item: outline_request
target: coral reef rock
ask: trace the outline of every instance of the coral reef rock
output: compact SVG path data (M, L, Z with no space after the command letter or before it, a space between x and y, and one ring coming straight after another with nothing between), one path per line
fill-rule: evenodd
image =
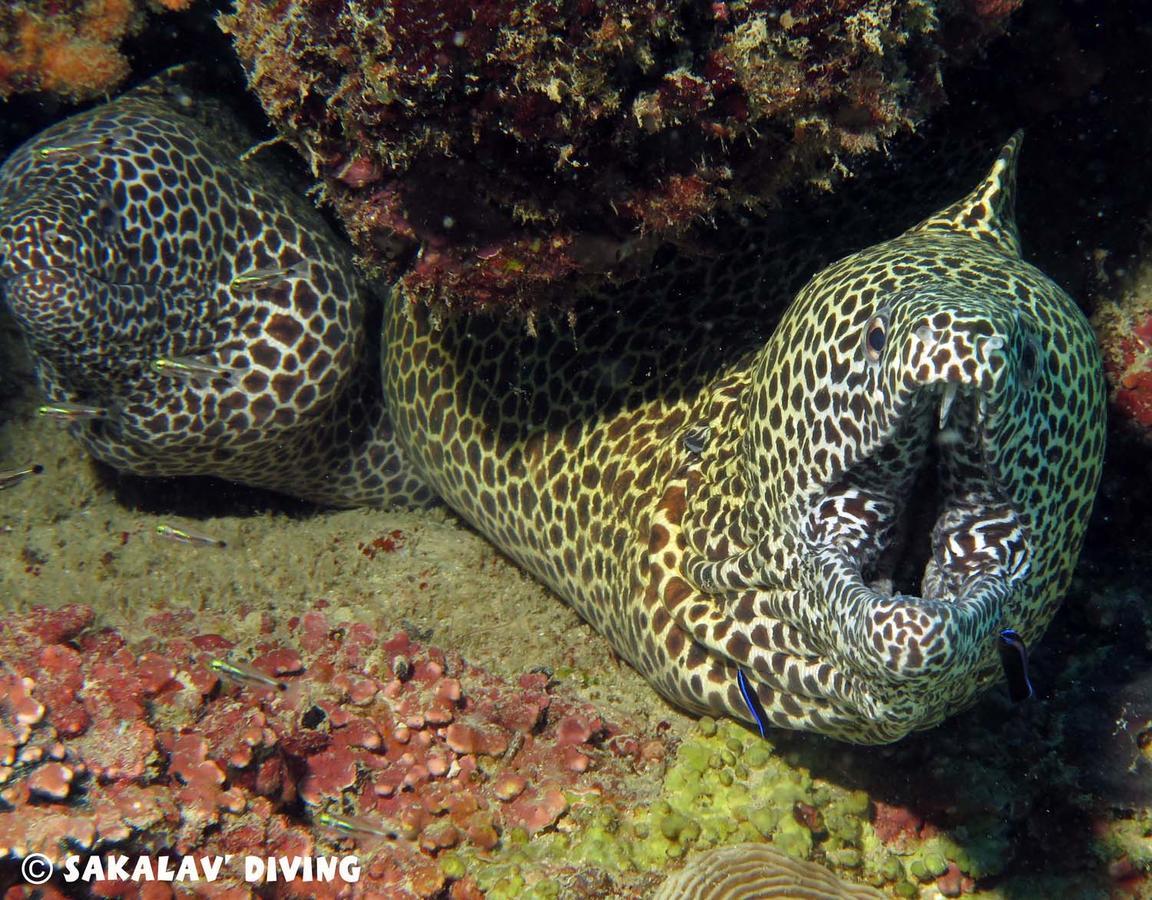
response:
M443 309L537 310L562 305L574 288L633 273L663 241L690 241L692 227L719 212L765 207L785 189L808 182L826 186L857 157L919 121L942 100L940 62L969 54L999 32L1017 3L967 0L807 0L701 4L654 0L517 3L500 0L475 4L421 0L368 4L240 1L221 25L231 34L253 89L277 128L308 160L370 269L398 278L411 297Z
M171 612L145 619L132 646L112 629L99 629L88 607L72 606L52 611L38 608L0 623L0 861L0 885L10 864L38 852L57 864L70 854L114 854L143 859L165 852L186 856L335 857L358 849L360 892L387 897L477 896L475 880L464 869L466 859L493 861L505 847L522 848L604 798L632 803L625 781L643 763L632 741L586 707L553 696L546 675L524 674L517 684L505 682L443 652L415 644L403 633L388 638L364 623L332 623L318 610L279 624L267 619L243 652L221 634L200 632L195 614ZM291 883L244 884L239 871L226 870L216 888L259 889L261 896L302 896ZM346 883L308 884L308 896L335 896ZM99 879L89 887L98 894L124 888Z
M1131 278L1116 298L1105 298L1098 306L1092 320L1101 348L1114 411L1146 440L1152 441L1152 263L1145 262L1137 267Z
M67 100L78 101L97 97L116 87L129 74L129 63L119 48L120 42L142 28L147 9L181 11L191 6L192 0L153 0L147 5L129 0L16 0L0 4L0 102L15 93L41 91L57 94Z

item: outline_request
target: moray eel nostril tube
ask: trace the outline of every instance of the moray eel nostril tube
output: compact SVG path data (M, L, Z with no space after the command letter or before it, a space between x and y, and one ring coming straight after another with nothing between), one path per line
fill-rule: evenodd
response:
M1034 645L1068 585L1100 474L1104 431L1104 382L1091 330L1072 300L1021 256L1011 207L1019 139L1013 139L970 195L901 234L823 268L798 290L792 252L766 252L753 229L722 259L675 261L583 305L574 324L527 335L521 326L480 317L438 325L397 290L384 302L382 334L370 333L346 254L321 219L270 170L237 160L243 145L221 113L161 81L61 124L19 149L0 170L0 283L31 347L49 400L107 409L104 420L71 425L91 453L119 468L150 474L208 473L330 503L384 505L440 498L517 562L569 602L666 698L684 707L863 742L885 742L933 725L964 707L999 677L1002 633ZM778 324L768 317L795 293Z

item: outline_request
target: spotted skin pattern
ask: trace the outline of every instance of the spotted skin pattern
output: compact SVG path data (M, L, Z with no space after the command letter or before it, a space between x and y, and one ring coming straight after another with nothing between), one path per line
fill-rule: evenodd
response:
M0 258L7 300L27 334L50 397L108 405L108 420L72 428L95 455L123 468L152 473L208 472L334 503L409 503L437 495L510 557L574 606L667 699L690 710L752 719L736 682L742 669L772 724L867 743L889 742L959 711L999 677L996 635L1008 626L1033 643L1045 629L1070 579L1100 475L1104 428L1104 379L1090 328L1071 299L1022 258L1012 214L1017 138L969 196L904 233L825 267L800 288L800 254L763 252L754 229L724 258L670 261L635 283L583 303L574 323L527 335L521 326L478 317L439 325L395 290L385 303L380 352L363 327L345 259L315 215L297 206L274 181L238 173L234 147L214 136L186 134L179 111L131 97L59 126L20 151L0 171ZM51 155L39 162L54 185L81 168L111 192L119 245L100 231L100 194L90 190L50 216L31 173L36 146L80 140L95 128L117 135L82 162ZM149 356L193 352L246 373L236 386L173 385L144 372ZM324 347L335 375L314 366L284 404L256 408L309 333ZM291 291L239 297L225 286L252 265L291 265L300 257L310 265ZM137 199L142 208L162 197L151 218L129 205L148 171L160 179ZM131 267L132 278L100 274L102 254ZM207 426L226 420L214 439L231 454L202 450ZM182 237L174 257L147 243L174 232ZM209 262L180 255L191 243L218 248ZM66 279L67 293L40 291L34 279ZM121 284L167 287L121 297ZM288 406L281 433L259 438ZM307 325L268 329L276 315ZM248 227L242 208L270 215ZM771 311L795 295L777 323ZM254 348L276 341L277 358ZM60 249L61 222L74 237ZM157 427L124 428L128 418Z
M430 494L403 466L380 400L375 337L364 329L364 301L353 279L351 256L314 210L269 167L239 160L254 141L225 110L171 82L162 80L52 127L18 149L0 169L0 285L36 359L39 380L50 403L71 402L103 407L109 414L96 422L72 425L72 432L92 455L115 468L143 475L214 474L248 484L283 489L310 500L347 505L373 503L383 492L420 503ZM192 380L154 371L153 360L192 357L232 373L229 379ZM255 286L233 286L234 279L255 272L272 273Z

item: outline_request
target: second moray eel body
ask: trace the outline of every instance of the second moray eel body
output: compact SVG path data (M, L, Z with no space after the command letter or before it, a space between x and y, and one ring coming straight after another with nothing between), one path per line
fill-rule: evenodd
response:
M159 203L191 208L199 227L229 232L234 217L216 173L227 169L251 205L278 204L283 217L224 241L199 285L212 304L170 299L118 343L139 365L84 382L93 358L54 344L32 311L44 309L34 277L47 240L29 168L54 165L32 142L0 172L0 270L9 303L26 331L51 398L101 406L106 418L73 426L94 454L130 470L213 473L331 502L383 504L437 494L509 556L575 606L665 697L686 708L750 719L736 673L750 681L771 723L861 742L885 742L936 723L965 706L998 677L997 634L1009 627L1031 642L1042 634L1068 584L1098 481L1103 451L1104 384L1091 330L1071 299L1021 257L1012 212L1016 139L969 196L903 234L826 267L803 287L777 324L768 317L781 277L752 241L723 259L674 262L584 308L575 326L528 337L519 326L475 318L438 327L395 291L385 304L382 350L362 334L341 253L315 217L257 174L229 170L230 148L203 136L191 148L197 165L173 175L158 154L184 115L160 94L106 106L106 119L125 103L159 125L134 144L130 122L91 157L115 199L122 157L177 184ZM292 458L281 458L258 438L228 444L229 431L191 439L179 424L198 391L217 394L213 407L254 414L243 398L304 369L286 405L305 394L277 437ZM300 341L310 334L324 347L329 312L349 323L351 360L323 397L309 386L322 367L300 366ZM237 372L226 384L170 383L144 372L146 360L172 352L178 338L180 350ZM123 313L97 273L86 300L89 330L122 334ZM244 278L256 260L312 290L266 294L261 318ZM165 410L162 429L123 428L124 411L150 403ZM46 140L85 147L92 113L61 126ZM181 263L141 262L155 285ZM76 243L101 245L102 233L78 224Z

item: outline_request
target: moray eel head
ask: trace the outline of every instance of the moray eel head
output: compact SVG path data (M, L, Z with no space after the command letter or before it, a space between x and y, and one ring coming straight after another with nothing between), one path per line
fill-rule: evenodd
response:
M58 123L19 147L0 167L0 293L28 341L48 403L80 405L90 412L69 429L92 455L118 469L145 475L211 474L340 503L357 503L378 494L352 471L372 450L346 423L371 377L360 377L364 352L363 303L347 251L277 169L242 158L253 138L224 106L187 90L177 74L159 77L112 102ZM377 424L360 415L364 432Z
M996 635L1006 626L1035 641L1051 617L1075 563L1100 474L1104 431L1104 391L1093 333L1073 301L1047 277L1022 260L1011 207L1018 136L1008 144L985 180L969 196L891 241L867 249L824 270L805 287L758 360L744 445L747 483L763 488L750 492L751 520L770 523L778 549L775 570L797 569L813 602L807 613L814 633L824 635L824 649L840 668L865 675L874 688L873 716L888 722L893 734L938 722L997 676Z
M113 371L106 363L117 343L107 325L125 316L118 303L104 299L136 278L120 250L120 231L124 221L113 207L112 194L91 173L92 154L98 150L108 131L94 128L82 144L72 141L67 130L58 126L46 132L42 141L15 153L5 165L4 189L0 191L0 279L11 309L39 362L65 378L87 383L97 392Z

